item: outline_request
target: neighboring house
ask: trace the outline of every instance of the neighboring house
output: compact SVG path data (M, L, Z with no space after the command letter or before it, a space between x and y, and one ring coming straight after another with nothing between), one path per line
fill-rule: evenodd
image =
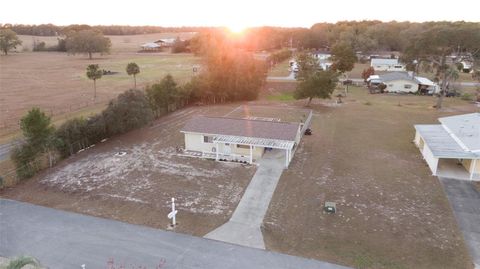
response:
M312 53L312 55L317 61L322 70L327 70L331 67L332 63L330 60L331 56L330 52L322 51L316 51Z
M400 63L399 63L398 59L390 59L378 58L374 58L372 59L371 60L371 67L373 67L375 71L405 71L406 69L404 65Z
M463 61L459 62L462 64L462 72L466 73L470 73L472 70L472 68L473 64L471 62L467 61Z
M480 113L467 114L448 117L438 118L441 124L429 125L415 125L416 132L414 142L420 150L429 167L434 175L480 181Z
M142 50L147 51L153 51L160 50L161 46L155 43L151 42L150 43L146 43L141 45Z
M155 43L162 47L169 47L173 46L174 42L175 44L176 38L163 38L165 39L160 39L154 42Z
M378 76L378 79L376 76L374 81L378 82L379 81L386 85L385 92L404 93L415 93L419 91L426 94L432 94L436 92L438 87L435 83L426 78L422 77L414 77L406 72L390 72Z
M322 60L329 60L331 56L332 55L328 52L322 51L316 51L312 53L312 54L315 59Z
M185 137L185 150L201 153L203 157L219 160L239 161L251 163L261 158L266 150L277 149L285 151L285 165L287 168L293 156L293 152L300 141L302 124L298 123L280 122L273 119L244 119L220 117L197 116L190 119L181 130Z

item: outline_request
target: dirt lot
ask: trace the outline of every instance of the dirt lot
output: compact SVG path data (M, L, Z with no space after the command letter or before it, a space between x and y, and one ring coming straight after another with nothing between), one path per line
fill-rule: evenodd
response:
M316 111L312 124L313 136L306 136L294 157L290 168L284 172L277 187L264 223L264 235L267 247L271 250L348 265L358 268L472 268L471 262L446 197L436 177L432 177L418 150L411 142L414 136L413 123L436 123L437 117L480 110L472 105L458 99L445 100L446 109L440 113L429 107L436 100L432 97L405 95L368 95L364 89L354 88L345 104L338 106L332 105L332 101L317 102L311 107ZM337 202L338 213L331 215L321 212L325 201ZM288 102L294 106L298 102Z
M174 196L177 200L179 226L176 231L202 236L227 221L240 199L245 188L255 171L255 166L247 166L231 163L223 163L183 156L176 151L176 146L183 146L183 135L178 131L190 117L200 114L221 116L231 110L236 106L217 106L215 107L197 107L184 109L155 122L152 126L114 138L78 154L62 162L52 169L1 193L3 197L61 209L165 229L168 225L167 215L170 209L170 198ZM127 153L123 157L115 154L122 151Z
M105 104L120 93L133 87L133 78L127 75L125 71L126 65L130 62L135 62L140 66L141 72L137 77L137 87L141 88L148 84L160 79L168 73L172 74L179 83L186 82L193 74L193 66L199 64L200 59L190 54L180 54L158 53L149 54L143 53L136 53L138 46L147 40L154 40L162 35L142 35L132 36L112 37L112 53L108 55L95 55L94 59L90 60L82 54L74 56L56 52L28 52L14 53L0 57L0 136L18 128L18 119L34 106L39 106L57 119L67 114L73 114L82 109L93 109L93 82L85 77L85 69L88 64L98 64L103 69L120 73L112 75L106 75L97 81L97 103ZM25 46L32 42L31 37L23 36ZM49 41L54 43L55 37L38 37L39 40L54 39Z

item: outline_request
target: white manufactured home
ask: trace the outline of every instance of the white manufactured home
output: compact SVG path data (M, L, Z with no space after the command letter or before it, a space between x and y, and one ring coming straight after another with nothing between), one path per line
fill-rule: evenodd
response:
M375 71L405 71L406 69L404 65L400 63L399 63L398 59L390 59L378 58L374 58L372 59L371 60L371 67L373 67Z
M189 120L181 130L185 137L185 150L201 153L205 157L209 157L219 160L239 161L244 162L253 163L262 157L265 151L274 149L285 151L285 165L287 168L293 156L293 153L301 138L301 123L282 122L265 119L246 119L219 117L196 116Z
M385 74L379 75L377 79L372 82L378 81L386 85L385 92L400 93L415 93L419 91L424 94L432 94L437 92L438 86L433 82L427 78L422 77L414 76L406 72L390 72Z
M426 162L434 175L453 178L480 181L480 113L467 114L448 117L438 118L441 124L429 125L415 125L416 132L414 142L420 150Z

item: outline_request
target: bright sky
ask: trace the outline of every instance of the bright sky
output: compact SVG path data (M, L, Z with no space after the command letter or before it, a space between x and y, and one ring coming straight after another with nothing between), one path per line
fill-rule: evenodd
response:
M318 22L334 22L344 20L371 20L392 21L390 20L419 22L426 21L452 20L480 21L480 0L459 0L454 2L442 0L403 0L399 1L385 0L333 0L328 1L314 0L279 0L275 1L249 0L142 0L135 1L119 0L83 0L79 1L51 0L31 0L9 1L2 1L0 12L0 23L11 23L34 24L51 23L59 25L77 24L104 25L147 25L170 26L225 26L237 29L246 27L263 25L293 27L308 27Z

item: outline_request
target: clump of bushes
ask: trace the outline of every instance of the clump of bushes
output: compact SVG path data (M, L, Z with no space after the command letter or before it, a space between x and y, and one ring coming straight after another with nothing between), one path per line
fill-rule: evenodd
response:
M46 46L46 43L43 41L34 41L33 48L32 50L35 52L46 51L51 51L66 52L66 43L65 39L58 38L57 41L58 42L57 45L51 46Z
M288 49L282 49L282 50L275 52L270 55L267 60L270 62L277 63L281 62L288 59L292 57L292 51L291 51Z

